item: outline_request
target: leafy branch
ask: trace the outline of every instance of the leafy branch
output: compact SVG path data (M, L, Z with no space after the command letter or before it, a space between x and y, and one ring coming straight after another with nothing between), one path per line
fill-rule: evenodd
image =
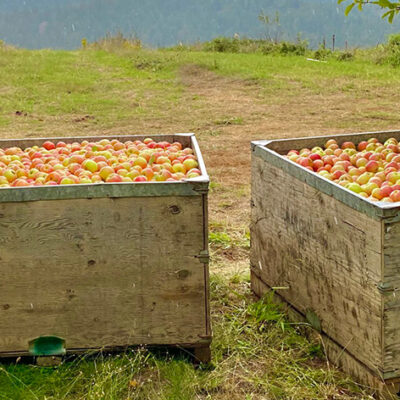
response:
M351 2L347 6L345 10L346 17L352 10L356 6L361 12L364 6L368 4L373 4L378 6L385 10L384 15L383 13L382 18L387 18L389 23L392 23L394 18L400 11L400 1L382 0L338 0L338 4L346 2Z

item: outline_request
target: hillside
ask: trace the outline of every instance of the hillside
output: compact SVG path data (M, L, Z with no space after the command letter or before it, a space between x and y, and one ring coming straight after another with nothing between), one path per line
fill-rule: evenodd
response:
M33 48L61 48L70 49L79 47L83 36L92 42L110 32L120 31L126 35L135 34L146 44L152 46L171 46L179 42L188 43L207 40L220 35L232 36L237 33L243 36L258 37L265 35L266 29L257 19L261 11L271 16L279 12L281 19L279 30L281 39L294 39L298 33L310 41L311 46L316 47L325 37L329 43L333 33L337 38L337 45L343 47L346 41L351 47L373 45L385 40L386 34L400 30L400 22L396 20L393 26L379 19L380 10L375 7L368 8L362 13L353 12L347 19L344 15L344 6L338 6L336 0L305 0L301 2L296 0L205 0L200 2L195 0L175 0L171 1L151 0L144 2L137 0L3 0L0 4L0 39L20 47Z

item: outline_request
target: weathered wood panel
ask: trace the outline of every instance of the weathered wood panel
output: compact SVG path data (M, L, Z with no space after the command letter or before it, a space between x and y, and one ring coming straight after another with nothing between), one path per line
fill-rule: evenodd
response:
M400 221L393 223L386 223L384 227L384 274L382 287L384 300L384 359L384 370L387 377L400 376L400 283Z
M296 309L304 315L315 314L320 320L322 331L344 348L354 357L366 365L372 370L381 370L383 366L382 353L382 302L381 295L377 287L382 278L382 223L356 211L335 199L296 179L258 157L253 156L252 167L252 214L251 237L251 264L253 273L270 287L287 287L287 290L278 290L279 294Z
M29 340L44 335L55 335L66 339L66 347L72 349L141 344L195 344L209 340L210 333L207 304L207 264L202 263L198 256L207 249L205 241L206 217L204 213L204 196L172 197L82 199L11 203L0 203L0 352L27 351Z
M336 366L352 376L358 382L371 388L376 396L381 399L390 400L398 399L397 393L400 391L400 383L399 379L388 380L384 380L379 370L371 370L353 356L344 348L338 344L322 332L319 337L323 344L323 348L328 359L332 363ZM303 314L290 305L278 294L274 291L274 301L286 305L285 311L291 320L295 322L302 322L306 320ZM262 297L266 293L272 290L256 275L252 272L251 279L252 289L258 297Z

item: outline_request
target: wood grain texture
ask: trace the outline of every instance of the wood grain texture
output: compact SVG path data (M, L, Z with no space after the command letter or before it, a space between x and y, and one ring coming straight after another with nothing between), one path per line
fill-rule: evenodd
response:
M385 290L383 291L384 301L384 369L386 376L400 376L400 283L400 222L394 223L385 223L384 230L384 274L383 281Z
M0 203L0 353L27 352L29 340L44 335L53 335L65 338L67 349L97 348L141 344L194 344L210 342L208 306L208 266L197 257L207 249L204 242L205 231L204 196L191 196L136 198L58 200L14 203Z
M353 377L358 383L370 387L378 399L392 400L398 399L397 393L400 391L400 379L384 380L379 371L372 371L350 354L346 349L339 345L323 332L318 336L324 346L322 346L327 357L333 364ZM304 315L288 304L284 298L274 291L274 301L285 305L285 311L290 320L296 322L302 322L306 321ZM266 293L271 291L271 288L266 285L257 275L251 272L251 283L253 291L258 297L262 297Z
M312 312L319 318L323 333L348 351L348 353L374 371L383 369L382 345L382 298L377 286L381 282L383 261L381 241L382 235L382 223L354 210L333 198L302 182L295 179L280 169L268 164L260 158L253 155L252 164L252 211L251 234L251 266L253 273L270 287L288 287L278 292L283 298L303 315Z

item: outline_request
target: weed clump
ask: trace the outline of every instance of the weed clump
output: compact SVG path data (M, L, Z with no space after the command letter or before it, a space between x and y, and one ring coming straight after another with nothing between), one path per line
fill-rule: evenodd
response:
M348 51L341 51L336 53L336 59L339 61L351 61L353 60L355 56L354 52Z
M204 44L204 50L206 51L210 51L224 53L238 53L240 49L239 40L240 39L235 38L221 37L217 37L211 41Z
M387 51L388 55L387 56L387 60L392 66L396 67L400 66L400 33L396 33L398 34L393 34L389 36L388 42L386 46Z
M88 43L84 37L81 42L83 49L89 48L97 50L112 51L117 49L121 49L138 50L142 48L142 43L140 39L136 35L126 36L120 32L114 34L109 33L104 37L92 43Z
M317 60L325 60L332 56L332 51L323 46L320 46L313 54L313 58Z
M254 39L234 37L233 38L225 37L218 37L209 42L205 42L200 50L211 52L228 53L256 53L269 54L292 55L305 55L308 50L308 42L299 37L295 42L287 41L276 41L268 39ZM198 50L198 46L197 44L196 50Z
M377 45L376 47L359 51L359 57L375 64L382 65L387 64L396 67L400 67L400 33L396 33L388 36L388 39L386 43Z

